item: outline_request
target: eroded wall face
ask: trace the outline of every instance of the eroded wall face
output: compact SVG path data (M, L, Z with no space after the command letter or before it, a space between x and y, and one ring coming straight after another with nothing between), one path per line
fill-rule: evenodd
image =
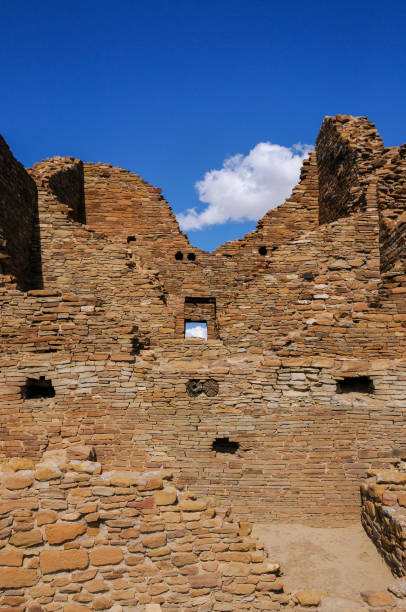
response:
M301 181L284 204L261 219L257 231L210 254L193 248L178 230L174 217L156 190L128 172L105 165L84 164L72 158L47 160L30 171L38 187L41 285L29 291L11 290L5 281L0 287L2 326L0 367L1 455L40 458L42 451L72 442L90 443L106 466L146 468L169 467L179 481L202 493L215 494L224 506L231 503L241 516L332 522L339 517L352 520L359 514L358 481L368 467L384 466L395 448L404 448L405 320L403 260L401 250L395 258L396 277L382 276L382 260L390 249L382 227L383 199L381 171L391 176L394 152L375 157L381 142L366 119L328 119L317 151L305 162ZM328 166L341 142L356 165L337 197L334 222L319 224L320 208L332 210L334 189L319 195L319 186L339 185L334 164ZM185 320L207 321L208 340L184 337ZM370 376L372 384L363 389L360 380L351 393L338 393L337 380ZM359 206L349 205L346 199L357 176ZM50 395L40 396L46 386Z

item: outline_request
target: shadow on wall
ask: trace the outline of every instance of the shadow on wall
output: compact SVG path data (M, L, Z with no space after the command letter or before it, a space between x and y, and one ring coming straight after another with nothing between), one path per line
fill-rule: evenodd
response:
M34 221L32 236L31 240L30 257L24 284L24 291L32 290L43 289L42 257L41 252L41 244L40 227L38 205L37 206Z

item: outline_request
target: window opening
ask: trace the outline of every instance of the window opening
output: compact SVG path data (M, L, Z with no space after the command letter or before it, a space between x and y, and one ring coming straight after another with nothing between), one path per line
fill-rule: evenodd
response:
M346 377L342 380L337 380L337 393L363 393L370 394L374 392L374 387L372 379L368 376L359 376L357 377Z
M260 246L258 250L258 251L261 256L265 256L267 254L267 250L266 246Z
M235 454L239 448L240 444L234 441L230 441L228 437L222 438L216 438L212 444L212 450L218 453L224 453Z
M52 384L51 380L45 379L45 376L41 376L37 379L28 378L25 387L23 387L23 396L25 399L46 398L50 398L55 396L55 390Z
M178 250L175 254L175 260L176 260L180 261L183 260L183 253L179 251Z
M127 237L127 243L135 242L136 241L136 237L132 235L128 236Z
M194 262L196 258L195 254L194 253L190 253L187 255L187 259L191 262Z
M315 277L314 276L313 272L305 272L304 274L303 272L302 278L307 281L313 281Z
M196 338L207 339L207 321L185 321L185 338Z

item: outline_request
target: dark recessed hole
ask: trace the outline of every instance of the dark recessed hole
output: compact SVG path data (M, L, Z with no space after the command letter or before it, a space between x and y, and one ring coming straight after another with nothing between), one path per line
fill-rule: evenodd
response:
M311 272L305 272L304 274L303 272L302 278L307 281L313 281L314 279L315 278L313 273Z
M239 447L240 446L238 442L230 441L228 437L223 438L216 438L212 444L212 448L215 452L235 454Z
M213 397L218 394L219 390L219 386L217 381L213 379L209 379L203 382L203 390L207 396L212 397Z
M127 243L135 242L136 241L136 237L132 235L131 236L127 236Z
M187 392L190 396L195 397L200 394L203 390L203 386L201 381L196 379L190 379L186 384L186 388Z
M216 302L216 298L212 297L204 297L186 296L185 299L185 303L196 304L215 304Z
M337 393L365 393L370 394L374 392L374 387L372 379L368 376L359 376L357 377L347 377L342 380L337 380Z
M258 252L261 256L265 256L267 253L267 248L264 246L260 246L258 250Z
M131 353L133 355L139 355L141 350L145 350L149 348L150 344L149 338L141 338L137 336L134 336L131 341L132 348Z
M183 260L183 253L179 251L178 250L175 254L175 259L179 261Z
M187 255L187 259L192 262L195 261L196 257L194 253L190 253Z
M213 379L202 380L196 379L190 379L186 384L186 391L190 396L195 397L204 392L208 397L213 397L218 394L219 390L219 386L217 381Z
M51 380L45 379L44 375L39 377L41 378L37 379L28 378L26 384L22 389L22 394L25 399L44 398L51 398L55 396L55 391L53 386Z

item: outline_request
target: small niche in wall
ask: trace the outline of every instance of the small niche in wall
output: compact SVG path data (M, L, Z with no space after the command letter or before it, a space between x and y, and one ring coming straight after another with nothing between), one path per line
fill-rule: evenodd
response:
M198 338L202 339L207 340L208 335L207 334L207 321L185 321L185 338Z
M22 389L22 395L24 399L51 398L55 396L55 390L52 384L51 380L45 378L45 376L40 376L39 379L28 378L25 385Z
M175 260L180 261L184 260L183 259L183 253L181 251L177 251L175 254Z
M258 253L262 256L266 256L267 254L267 247L265 246L260 246L258 249Z
M235 454L239 448L240 444L234 441L230 441L228 437L222 438L217 438L213 441L212 446L212 450L218 453L222 453Z
M188 394L192 397L196 397L202 393L206 394L208 397L212 397L216 396L219 392L219 385L217 381L213 379L200 380L198 379L190 379L186 384L186 390Z
M337 393L359 393L370 394L374 393L374 387L372 379L368 376L350 376L337 381Z
M129 235L131 236L127 236L127 243L135 242L136 241L136 237L133 235Z

